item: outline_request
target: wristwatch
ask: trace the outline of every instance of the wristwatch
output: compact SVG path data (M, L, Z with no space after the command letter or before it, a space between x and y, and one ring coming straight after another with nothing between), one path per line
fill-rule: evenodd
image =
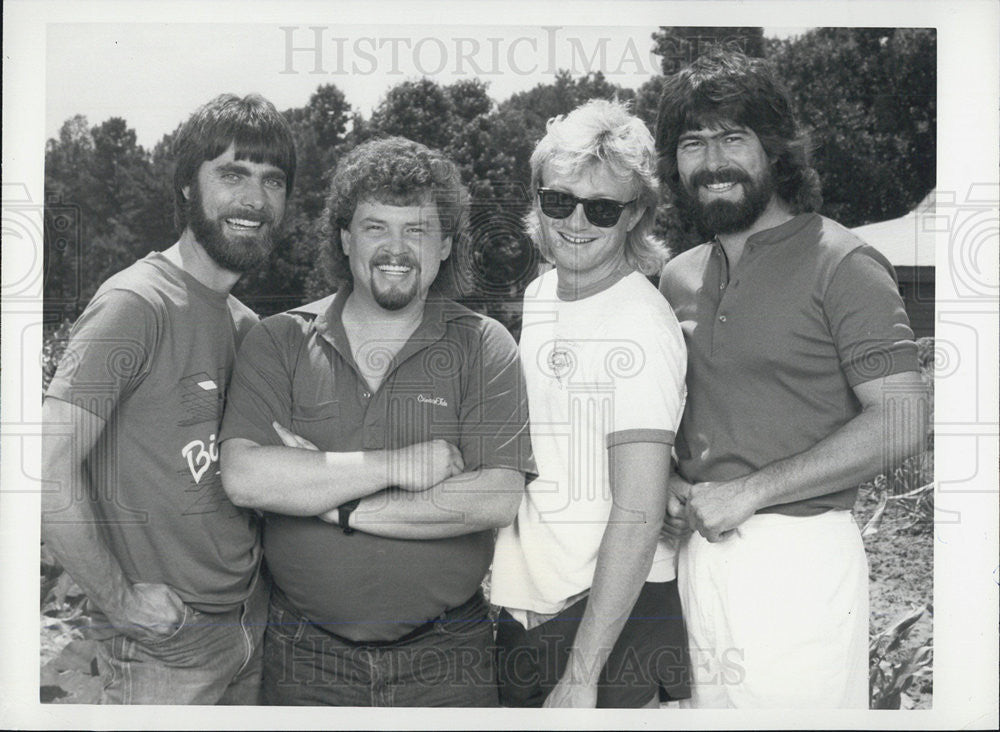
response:
M338 514L338 524L342 529L345 534L349 535L354 533L354 529L349 526L349 515L356 509L360 502L360 498L343 503L337 508Z

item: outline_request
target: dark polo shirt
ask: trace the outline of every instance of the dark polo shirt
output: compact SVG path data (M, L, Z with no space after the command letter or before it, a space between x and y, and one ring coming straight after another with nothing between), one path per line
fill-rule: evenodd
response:
M915 344L891 265L881 254L835 222L815 214L802 214L779 226L751 236L736 267L731 270L719 242L700 245L672 259L664 268L659 286L679 319L688 348L687 401L676 444L680 473L691 482L720 481L742 477L778 460L807 450L856 416L862 409L852 387L863 382L918 369ZM767 508L761 511L808 516L831 509L851 509L856 498L856 487L809 499Z
M437 438L448 440L460 448L467 472L481 468L506 468L533 473L527 426L527 405L516 345L507 331L497 322L432 293L427 302L422 323L394 357L379 391L372 393L356 367L342 322L342 313L349 289L313 304L265 319L250 332L240 350L230 390L220 441L239 436L267 446L281 444L270 423L275 419L327 452L393 449ZM358 532L349 535L317 518L266 514L264 529L264 554L273 579L303 616L339 635L357 641L391 641L467 600L478 588L492 560L494 538L491 530L436 540L395 540Z

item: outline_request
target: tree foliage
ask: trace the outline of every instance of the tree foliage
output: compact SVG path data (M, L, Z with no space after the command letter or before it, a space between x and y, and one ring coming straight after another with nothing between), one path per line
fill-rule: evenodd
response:
M529 157L551 117L565 114L592 97L630 101L634 112L652 128L665 76L654 76L635 89L622 87L595 71L576 78L562 70L553 79L496 103L482 79L464 79L445 86L427 78L402 82L389 89L369 118L354 110L336 84L319 85L304 106L286 110L299 155L296 182L274 253L267 265L241 279L234 292L261 312L272 313L329 293L332 286L322 263L325 244L318 230L332 170L345 151L375 136L402 135L441 150L456 162L473 198L468 236L455 247L450 282L451 292L516 329L520 294L537 269L538 257L521 224L530 202ZM651 36L667 73L719 41L774 61L815 144L815 165L824 184L824 213L849 226L895 217L911 209L934 186L936 125L934 29L819 29L789 40L764 39L761 28L663 27ZM173 223L172 148L177 129L163 137L150 152L140 147L125 120L113 117L93 127L80 114L66 121L46 147L45 196L46 311L75 318L102 280L154 249L165 249L177 238ZM658 232L678 250L696 241L667 204L658 213Z
M814 162L823 184L824 200L823 213L851 227L902 216L913 208L936 184L936 36L935 29L878 28L816 29L797 39L776 42L769 54L796 101L802 124L811 132L815 149Z

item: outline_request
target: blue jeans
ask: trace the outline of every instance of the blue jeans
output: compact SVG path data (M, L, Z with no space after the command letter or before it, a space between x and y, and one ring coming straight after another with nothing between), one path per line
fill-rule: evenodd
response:
M98 664L104 684L102 704L218 704L251 705L259 703L262 655L262 638L269 594L266 582L259 576L248 599L240 606L230 611L216 614L204 613L186 605L182 624L170 635L154 642L140 642L121 633L98 642Z
M272 598L264 644L263 703L275 705L316 705L374 707L430 707L435 706L498 707L498 698L492 626L482 594L478 593L465 604L446 613L417 637L386 645L367 645L350 642L322 630L300 616L283 595L276 589Z

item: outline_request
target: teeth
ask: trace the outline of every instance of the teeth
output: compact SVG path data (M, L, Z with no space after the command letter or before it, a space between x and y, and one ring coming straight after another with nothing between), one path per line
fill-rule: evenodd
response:
M382 272L388 274L395 274L400 275L408 273L412 268L408 266L398 265L378 265L377 269Z
M578 245L588 243L595 240L595 237L577 237L560 232L560 236L569 243Z
M227 218L226 220L229 225L246 228L259 228L263 222L244 219L232 218Z
M737 184L734 182L726 182L724 183L713 183L705 184L705 187L709 190L713 192L723 192L729 190Z

